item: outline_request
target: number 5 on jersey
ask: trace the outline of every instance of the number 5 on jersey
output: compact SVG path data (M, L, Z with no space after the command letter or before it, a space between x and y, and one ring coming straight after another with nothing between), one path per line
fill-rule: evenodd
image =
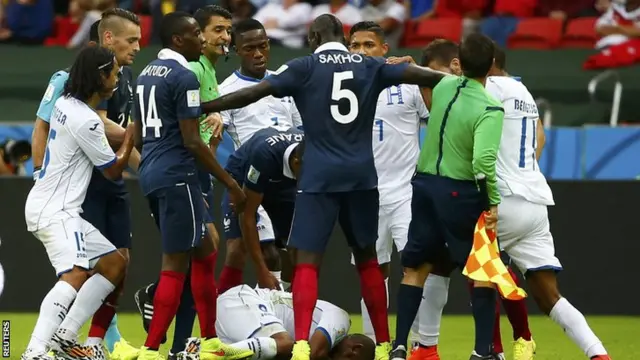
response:
M156 86L152 85L149 90L147 107L145 107L145 87L142 85L137 85L136 92L138 96L140 111L140 118L142 125L142 137L146 137L147 133L147 128L152 128L154 131L154 137L158 139L161 135L160 130L162 126L161 120L158 116L157 107L155 97L155 92Z
M354 78L353 71L343 71L345 72L333 73L333 82L332 87L331 100L338 102L343 99L346 99L349 103L349 110L347 114L340 113L339 106L337 103L330 106L330 111L334 120L342 124L347 124L352 122L357 118L359 111L359 106L356 94L352 90L342 88L342 82L346 80L350 80Z

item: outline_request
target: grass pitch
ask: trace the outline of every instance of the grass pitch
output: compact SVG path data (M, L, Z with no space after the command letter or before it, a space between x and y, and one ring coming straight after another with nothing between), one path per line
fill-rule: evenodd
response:
M640 317L621 317L589 316L587 320L595 332L605 344L613 359L618 360L640 360ZM536 360L583 360L587 357L572 343L559 327L548 318L540 316L530 316L530 326L538 347ZM443 320L439 349L442 360L468 360L473 346L473 319L469 316L445 316ZM11 352L8 358L18 360L27 345L31 332L36 321L37 314L0 313L0 320L10 320L10 348ZM139 346L144 342L146 335L142 327L141 319L138 314L119 314L118 318L120 330L124 338L135 346ZM503 315L502 326L503 342L508 359L511 359L511 326ZM361 331L361 317L357 315L352 315L352 333ZM393 337L395 323L395 316L389 320ZM170 340L161 349L164 353L168 352L170 346ZM194 334L200 333L195 323ZM172 338L173 329L171 327L168 338ZM87 326L82 333L86 334Z

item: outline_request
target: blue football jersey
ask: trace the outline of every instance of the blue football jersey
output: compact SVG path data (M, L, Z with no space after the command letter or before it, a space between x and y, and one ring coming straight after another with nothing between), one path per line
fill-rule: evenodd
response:
M240 184L256 192L264 195L266 201L272 200L277 201L294 201L295 196L296 182L288 163L288 156L293 150L295 145L299 144L304 138L302 131L293 128L284 130L269 127L258 131L229 157L226 169L236 180Z
M193 155L184 147L179 122L183 120L198 119L201 115L199 91L200 85L194 73L173 59L155 59L143 69L136 82L133 117L134 121L142 121L142 127L143 145L139 170L140 185L145 195L159 188L174 186L179 183L197 183L196 164Z
M292 96L301 115L306 139L300 178L298 184L298 190L311 193L340 192L371 189L376 188L378 183L372 148L372 130L378 97L381 91L390 86L400 84L407 64L393 65L385 64L385 59L349 53L346 47L339 43L328 43L319 47L314 54L292 60L266 79L272 86L277 97Z

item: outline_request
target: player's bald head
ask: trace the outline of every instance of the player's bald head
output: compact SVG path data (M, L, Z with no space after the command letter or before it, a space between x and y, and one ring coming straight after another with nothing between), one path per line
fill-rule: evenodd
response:
M374 360L376 345L368 336L361 334L349 334L344 338L332 349L329 357L333 360Z
M331 14L324 14L319 16L311 23L308 34L310 46L313 50L324 43L331 42L339 42L344 44L345 40L343 26L338 18Z
M140 23L138 16L130 11L120 8L116 8L105 11L102 15L100 22L99 20L98 33L102 42L104 35L107 31L115 35L119 35L125 28L128 23L132 24L139 27Z

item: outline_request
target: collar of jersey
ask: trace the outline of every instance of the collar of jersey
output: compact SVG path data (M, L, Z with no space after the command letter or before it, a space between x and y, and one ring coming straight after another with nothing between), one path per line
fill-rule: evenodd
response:
M285 151L283 157L283 175L291 179L296 179L296 178L290 166L289 159L291 154L299 144L300 143L295 143L290 145L289 145Z
M341 51L348 52L348 50L344 44L337 42L328 42L324 44L323 44L317 48L314 52L314 53L318 53L320 52L333 50L336 51Z
M166 48L161 49L158 54L158 59L163 60L174 60L187 69L190 69L189 63L187 61L185 57L181 54L173 50Z
M259 79L244 75L238 70L235 70L234 73L237 77L241 79L246 81L259 83L260 82L269 75L271 73L268 69L265 73L265 75L263 79Z
M201 55L199 59L199 63L200 62L208 68L208 69L213 70L215 69L213 64L205 55Z

